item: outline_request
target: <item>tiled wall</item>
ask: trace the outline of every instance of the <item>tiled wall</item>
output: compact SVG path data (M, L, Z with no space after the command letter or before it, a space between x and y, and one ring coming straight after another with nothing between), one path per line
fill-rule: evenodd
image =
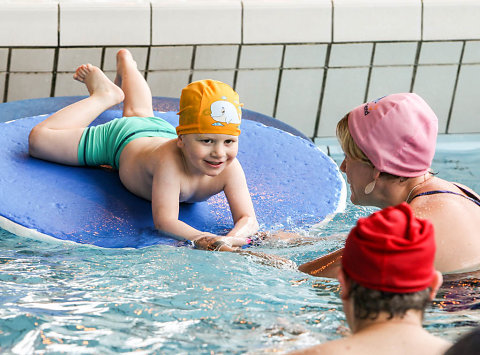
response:
M100 66L112 79L115 73L115 52L120 47L130 47L155 96L178 97L181 89L190 81L208 77L221 80L233 86L239 93L246 108L273 116L292 125L310 137L334 136L336 123L348 110L363 102L389 93L414 91L424 97L439 116L441 133L480 133L480 0L116 0L0 0L0 102L32 98L86 94L85 87L70 78L77 65L87 62Z

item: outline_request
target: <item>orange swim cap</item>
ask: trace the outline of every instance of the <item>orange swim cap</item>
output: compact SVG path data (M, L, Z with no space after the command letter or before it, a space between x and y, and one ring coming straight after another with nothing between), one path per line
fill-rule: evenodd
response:
M241 107L238 94L228 85L222 82L208 79L193 82L186 86L182 91L180 99L180 111L176 114L180 115L179 124L176 129L178 135L185 134L203 133L224 134L236 136L240 135Z

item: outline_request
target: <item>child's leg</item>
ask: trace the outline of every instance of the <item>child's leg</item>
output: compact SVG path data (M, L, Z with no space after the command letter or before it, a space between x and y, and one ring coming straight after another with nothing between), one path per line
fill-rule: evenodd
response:
M125 49L120 49L117 54L117 75L114 83L121 87L125 95L123 113L124 117L130 117L134 116L141 117L153 117L152 96L151 91L143 76L137 69L137 65L129 51Z
M88 64L78 67L74 76L75 79L85 84L90 94L88 98L81 100L66 107L53 114L44 121L36 125L29 134L29 153L35 157L60 163L72 165L78 165L78 159L77 154L79 141L85 128L99 115L104 111L110 107L121 102L124 96L122 90L109 80L101 70L93 65Z

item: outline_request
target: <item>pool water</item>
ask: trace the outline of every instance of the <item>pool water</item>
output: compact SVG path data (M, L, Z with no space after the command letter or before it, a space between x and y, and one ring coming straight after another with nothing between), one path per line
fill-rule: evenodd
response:
M0 229L0 354L116 354L121 353L162 354L244 354L283 353L340 337L348 332L338 295L339 288L337 281L313 277L300 273L287 264L267 264L257 257L226 253L207 252L161 245L138 250L104 249L34 240L18 237ZM480 323L480 280L470 274L449 279L444 284L433 305L426 313L424 325L432 333L453 340ZM306 232L312 241L298 245L267 244L254 250L284 257L300 264L341 246L346 235L357 219L367 215L376 209L355 206L348 202L346 212L335 216L329 224ZM480 150L466 153L437 154L433 167L442 178L457 181L480 191ZM338 164L343 157L334 157Z

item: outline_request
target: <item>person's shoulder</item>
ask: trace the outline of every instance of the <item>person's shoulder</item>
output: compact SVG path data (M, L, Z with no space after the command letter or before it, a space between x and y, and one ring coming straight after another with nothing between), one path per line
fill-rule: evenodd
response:
M327 355L346 354L350 353L354 354L358 354L358 352L355 352L355 348L350 343L350 338L346 337L348 338L343 338L326 342L312 347L298 350L292 353L291 355L323 355L323 354Z

